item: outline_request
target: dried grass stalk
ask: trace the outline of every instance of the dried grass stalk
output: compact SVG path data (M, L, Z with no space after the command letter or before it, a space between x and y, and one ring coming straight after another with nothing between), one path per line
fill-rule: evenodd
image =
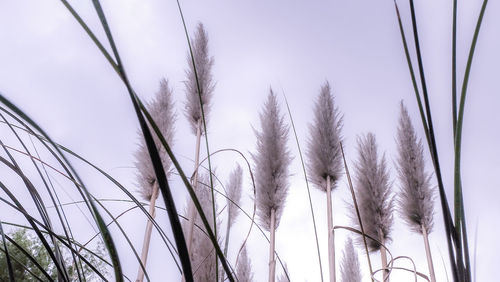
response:
M335 259L335 245L333 225L332 202L331 191L337 186L337 182L341 175L342 167L342 161L340 148L342 120L337 109L334 105L329 83L327 81L322 87L319 95L316 101L314 112L315 117L314 122L310 127L309 147L307 152L309 173L311 180L318 189L327 193L327 213L328 235L329 268L330 282L336 282Z
M292 158L286 144L289 131L289 127L285 124L284 119L280 112L275 94L270 90L267 100L260 115L261 127L261 132L256 131L257 141L257 152L252 156L255 162L256 196L257 215L261 223L263 228L271 233L270 255L269 262L269 281L275 281L275 276L274 241L276 228L278 227L283 210L289 186L288 179L289 174L288 167Z

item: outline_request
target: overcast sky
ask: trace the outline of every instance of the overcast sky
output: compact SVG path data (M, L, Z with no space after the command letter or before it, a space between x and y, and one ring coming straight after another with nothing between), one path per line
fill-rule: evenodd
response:
M270 88L288 97L302 147L306 147L314 100L326 79L332 85L337 105L344 115L343 132L348 163L352 168L356 155L356 137L367 132L373 132L389 164L394 193L399 189L394 168L396 127L400 101L404 99L420 137L424 136L421 126L392 1L229 1L181 1L190 34L198 22L203 22L209 34L209 48L215 62L213 72L216 85L208 133L211 149L234 148L249 156L255 149L255 139L252 127L259 128L258 114ZM138 145L138 123L125 87L93 43L60 2L53 1L1 1L0 9L0 92L37 121L53 139L80 154L114 176L131 191L136 191L133 153ZM476 50L468 90L463 136L462 176L470 245L478 281L494 281L500 248L498 243L500 206L500 138L499 127L500 87L498 83L500 59L500 41L498 33L500 8L497 0L488 5ZM182 82L185 78L187 44L175 1L153 1L123 0L102 3L133 88L144 101L148 101L159 87L159 81L163 76L169 80L173 89L178 116L174 147L186 172L191 172L195 140L183 115L185 94ZM445 185L450 201L452 197L453 148L451 117L451 1L423 0L416 3L423 55ZM295 157L291 168L290 191L277 236L276 250L288 266L292 281L319 281L319 270L307 194L295 142L292 138L288 145ZM396 213L390 248L394 256L412 256L420 272L428 273L421 237L410 233ZM458 33L458 77L461 82L470 43L481 1L473 0L460 2ZM177 279L180 275L161 240L154 233L148 269L153 281L165 281L166 276ZM430 237L438 281L445 281L449 268L440 207L436 204L435 230ZM254 228L248 244L256 281L264 281L267 276L267 243ZM93 193L100 198L125 198L123 193L85 165L73 160ZM326 196L313 187L312 198L317 219L324 273L327 278ZM346 203L350 202L346 180L342 178L334 195L334 225L350 225ZM137 210L121 218L121 223L137 247L141 246L145 220ZM90 1L70 1L102 42L106 40ZM136 276L137 264L118 229L112 227L126 274L132 278ZM238 163L246 165L236 154L224 153L213 158L217 173L225 183L229 172ZM250 224L245 217L239 215L237 226L231 236L229 258L232 263ZM84 242L93 235L90 225L86 226L77 209L70 207L78 239ZM177 179L172 184L178 210L183 212L187 198L185 189ZM243 208L250 213L252 208L250 177L245 171ZM53 177L68 194L63 203L76 195L67 181L53 173ZM410 25L407 2L399 1L403 21L409 37ZM341 258L341 250L347 232L339 230L336 234L337 258ZM21 148L2 125L2 141L16 148ZM392 281L410 281L411 275L397 271ZM0 219L5 220L15 214L2 204ZM158 221L166 231L170 228L165 214L159 212ZM130 205L110 203L111 210L118 214ZM360 251L360 260L367 280L366 259ZM427 169L431 170L430 158L426 147ZM378 266L378 253L371 256ZM411 267L406 261L398 266ZM285 114L284 102L280 95L281 105Z

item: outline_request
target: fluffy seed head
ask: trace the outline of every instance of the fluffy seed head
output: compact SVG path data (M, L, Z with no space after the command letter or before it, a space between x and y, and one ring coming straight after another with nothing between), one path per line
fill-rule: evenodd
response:
M358 259L358 255L353 246L352 239L348 237L343 253L340 272L341 272L342 282L361 282L362 278L359 261Z
M242 169L239 165L231 172L227 186L227 195L229 199L227 200L228 206L228 214L229 226L233 225L236 219L237 213L238 215L238 210L235 204L239 205L241 197L242 191L242 173L243 173ZM229 200L231 198L232 202Z
M255 131L257 139L257 152L252 156L255 163L254 169L256 184L256 196L257 214L264 229L270 231L271 211L274 208L276 216L276 228L278 227L285 202L289 186L288 179L289 174L288 167L292 158L286 144L289 132L289 128L285 123L284 118L280 113L276 97L271 89L264 107L260 114L261 132Z
M401 111L399 121L397 137L398 152L397 167L400 184L400 191L398 199L398 203L399 209L405 221L411 228L415 232L422 233L423 226L429 234L431 232L433 225L434 194L430 182L431 175L425 172L425 163L423 155L423 146L421 140L417 140L417 137L406 108L401 101Z
M166 79L162 79L160 82L160 87L154 99L146 105L149 112L168 144L171 145L173 140L175 115L173 106L172 91L170 88ZM137 177L137 181L140 188L139 191L141 195L145 200L150 201L152 196L153 188L156 181L156 176L148 150L141 132L140 133L140 142L138 150L135 153L135 165L138 170ZM158 150L163 167L168 176L171 169L171 161L166 152L159 139L154 132L154 130L150 127L156 146Z
M334 105L334 101L329 84L327 81L322 87L315 104L314 115L314 124L310 125L310 135L308 151L307 150L309 174L312 182L321 190L326 192L326 185L327 177L330 176L331 185L332 189L336 187L337 181L340 177L342 172L342 160L340 150L342 119L338 110Z
M390 239L389 235L393 221L392 213L393 207L393 202L390 189L389 178L389 174L386 165L385 156L379 162L377 152L377 146L374 134L368 132L365 136L358 138L358 151L359 155L355 167L355 187L358 204L360 208L360 213L365 233L380 241L381 236L384 240ZM380 249L380 244L372 240L367 240L370 250L375 251ZM353 220L355 225L359 228L359 222L354 212Z
M238 264L236 274L237 272L237 277L239 282L252 282L253 280L253 274L251 264L251 262L248 256L246 246L244 246L242 251L241 253L241 257Z
M202 118L202 113L200 103L200 95L205 117L205 122L207 122L211 105L210 100L213 95L214 85L212 78L212 74L213 58L209 56L208 47L208 35L204 28L203 24L199 23L197 27L192 45L192 50L197 73L195 73L190 53L187 58L189 68L186 71L187 81L185 81L186 91L186 97L187 101L185 105L186 110L185 114L189 121L194 134L196 134L198 121ZM198 91L198 87L197 80L200 88L200 92ZM199 129L203 132L203 126Z

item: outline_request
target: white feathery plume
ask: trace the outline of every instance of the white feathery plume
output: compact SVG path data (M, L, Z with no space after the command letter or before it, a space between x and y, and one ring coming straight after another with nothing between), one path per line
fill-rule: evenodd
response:
M186 97L187 101L185 105L186 111L185 113L190 123L193 133L196 135L202 116L200 101L200 95L203 106L204 117L206 122L211 105L210 101L213 95L214 85L212 75L213 58L209 56L208 47L208 35L204 28L203 24L199 23L197 27L192 45L192 51L196 69L196 74L193 65L191 56L189 53L187 59L189 67L186 71L187 81L185 81L186 91ZM203 125L199 130L203 131ZM198 83L200 88L200 93L198 89Z
M357 253L353 245L352 239L349 236L346 242L340 267L342 282L361 282L362 278L360 266Z
M173 137L175 116L173 107L172 92L165 78L160 81L160 87L153 101L147 104L148 110L167 143L172 144ZM138 150L135 154L136 160L135 164L138 170L137 179L140 188L139 192L144 199L150 201L149 214L153 219L155 216L155 202L159 193L159 188L156 180L156 176L147 147L143 138L141 138L141 142L139 146ZM165 173L169 176L171 165L171 161L167 154L165 149L156 134L153 134L154 141L160 157ZM149 247L152 229L152 222L148 220L143 241L141 260L142 264L146 266ZM138 274L136 281L142 282L144 278L143 268L139 267Z
M261 132L255 131L257 139L257 152L252 156L255 163L254 172L256 183L256 198L257 214L263 228L271 233L269 272L269 282L275 282L274 238L275 231L279 224L283 210L289 186L288 179L289 174L288 167L292 158L286 144L289 131L289 127L284 123L284 118L280 113L276 96L271 89L266 102L265 102L263 110L260 114Z
M207 281L216 281L216 273L215 258L216 254L212 242L206 233L206 230L200 217L196 216L195 220L197 227L193 229L192 247L190 256L193 273L194 281L200 282ZM214 228L213 224L212 201L209 185L208 175L204 175L200 177L199 183L199 188L195 191L203 211L211 228ZM188 202L188 210L194 206L193 200L189 199ZM185 232L189 227L189 221L185 221L183 225Z
M334 106L334 100L329 83L327 81L322 87L319 95L316 101L314 111L314 123L310 127L309 147L307 152L309 173L311 180L316 186L319 189L326 192L327 188L327 176L329 176L331 181L332 191L336 186L337 182L342 173L342 159L340 149L342 121L338 108Z
M428 237L433 227L434 197L434 193L430 183L431 175L425 171L425 163L423 155L423 146L421 140L417 140L417 136L406 108L402 101L397 135L398 155L397 163L398 165L398 174L400 182L400 191L398 201L400 212L403 216L404 221L409 225L412 231L423 234L431 281L435 282L435 275L429 246Z
M331 192L336 186L342 170L342 161L340 149L341 135L342 119L339 115L338 110L334 105L329 83L327 81L322 87L315 104L314 115L314 123L310 127L309 147L307 152L309 173L311 180L319 190L326 192L327 196L327 213L328 235L329 268L330 282L336 282L335 259L335 245L333 225L332 206Z
M387 264L386 249L380 245L390 240L390 233L393 221L392 210L393 212L393 200L391 194L389 176L384 155L379 162L377 152L377 146L374 134L369 133L362 137L358 138L358 159L355 165L356 175L355 180L355 184L356 193L360 210L360 214L365 233L370 236L379 240L380 243L372 240L368 240L368 246L371 251L381 250L382 267L386 268ZM354 224L359 228L359 221L354 219ZM384 282L388 273L384 270Z
M425 171L425 163L423 155L423 146L421 140L417 141L417 137L406 108L402 102L397 136L398 154L397 165L398 163L398 174L400 182L400 192L398 201L399 207L405 221L411 228L415 232L422 234L422 228L425 228L429 234L433 228L434 196L430 183L431 175Z
M175 116L173 105L172 91L166 79L162 79L160 82L160 87L154 99L146 105L149 112L168 144L172 144L173 139ZM135 165L138 170L137 181L140 188L139 191L141 195L145 200L150 201L151 199L156 181L156 176L148 150L143 137L140 141L139 147L135 154ZM160 154L160 158L164 169L168 177L172 163L158 137L153 133L154 140L157 148Z
M253 280L253 274L251 264L251 262L248 256L246 246L242 249L241 256L241 257L240 261L237 266L236 275L238 279L239 282L252 282Z

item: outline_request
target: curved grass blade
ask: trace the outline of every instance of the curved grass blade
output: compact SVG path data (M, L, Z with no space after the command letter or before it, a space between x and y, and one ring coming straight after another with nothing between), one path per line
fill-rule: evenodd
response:
M483 2L474 33L470 49L464 76L461 93L460 102L456 126L455 137L455 166L454 170L455 190L455 224L456 232L459 236L459 240L463 240L463 247L465 263L465 273L467 276L467 281L471 281L471 273L467 234L466 229L466 222L461 179L461 148L462 136L463 122L467 89L475 49L485 11L487 6L488 0L483 0Z
M88 208L91 212L98 227L103 233L103 238L111 259L112 259L115 272L115 276L118 281L123 281L122 276L122 272L120 263L115 246L110 233L106 228L103 220L94 203L90 200L89 194L83 182L72 166L55 144L50 137L46 134L44 130L28 116L16 106L13 104L0 93L0 101L27 123L33 127L52 145L59 155L56 154L50 147L45 144L45 146L64 168L65 170L71 178L75 177L77 182L75 183L80 183L82 189L77 188L83 199L85 199ZM8 111L5 111L2 106L2 110L19 120L18 118ZM40 236L40 235L37 231L37 235Z
M31 160L43 183L46 189L53 204L56 205L56 200L57 198L57 203L61 204L60 203L59 199L45 168L42 163L42 167L47 177L47 181L36 163L32 158ZM74 239L71 229L64 210L60 210L56 207L56 212L66 237ZM31 154L23 141L14 129L11 123L8 122L4 115L0 113L0 116L3 120L8 126L15 136L18 141L22 146L27 154ZM82 265L80 260L77 264L77 257L71 254L76 269L78 280L80 281L82 280L81 269ZM41 205L38 210L42 210L47 219L43 221L51 228L50 219L47 214L47 211L44 204L41 198L39 205ZM56 244L56 251L60 253L58 246ZM38 152L32 141L32 143L38 155ZM53 192L51 190L47 182L49 182ZM39 194L35 191L35 196ZM6 152L8 153L10 157L10 153Z

